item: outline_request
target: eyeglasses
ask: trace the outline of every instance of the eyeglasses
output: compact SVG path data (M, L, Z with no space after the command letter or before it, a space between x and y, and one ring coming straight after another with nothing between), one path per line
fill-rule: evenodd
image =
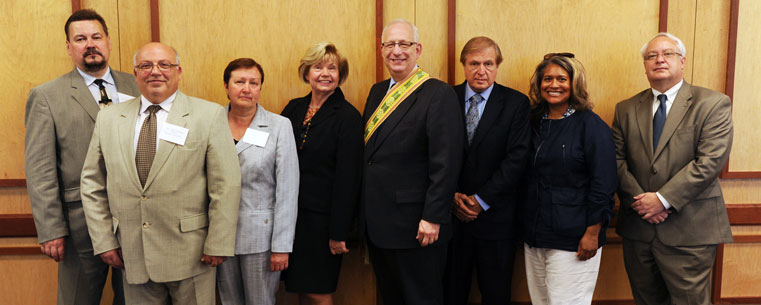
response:
M417 42L399 41L395 42L391 41L387 42L385 42L381 43L381 46L386 49L391 50L395 48L397 46L402 50L406 50L413 46L413 45L417 44Z
M680 53L668 50L664 52L659 54L660 53L650 53L644 56L644 59L648 61L655 61L658 57L660 55L664 57L664 59L670 60L676 57L676 56L680 56L681 57Z
M560 56L570 58L574 58L575 56L573 53L565 52L561 53L548 53L544 55L544 60L547 60L551 58L556 56Z
M479 69L482 65L487 71L492 71L496 70L497 66L494 62L489 61L485 62L478 62L474 61L472 62L468 62L465 66L471 71L475 71Z
M151 62L145 62L135 66L135 68L139 69L143 71L149 71L153 70L154 66L157 66L160 71L167 71L173 67L176 67L180 65L178 64L174 64L164 61L162 61L155 64Z

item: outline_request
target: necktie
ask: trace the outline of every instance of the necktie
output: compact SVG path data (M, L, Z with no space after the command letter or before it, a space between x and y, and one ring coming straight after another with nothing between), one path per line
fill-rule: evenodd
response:
M661 94L657 97L660 103L660 104L654 116L653 121L653 150L655 151L656 148L667 117L666 106L667 97L665 94Z
M142 186L144 187L152 165L156 150L156 138L157 130L156 113L161 107L157 105L152 105L147 108L150 113L145 119L141 127L136 150L135 160L139 178Z
M102 109L111 104L111 100L108 96L105 86L103 85L104 81L103 79L97 79L93 81L95 82L93 83L97 84L100 92L101 98L98 105Z
M480 119L479 111L477 106L483 101L483 97L479 94L474 94L470 99L470 105L466 114L466 128L469 145L472 140L477 126Z

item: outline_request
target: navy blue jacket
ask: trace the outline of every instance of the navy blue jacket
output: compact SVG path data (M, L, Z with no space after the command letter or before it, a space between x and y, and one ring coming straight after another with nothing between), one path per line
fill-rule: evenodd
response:
M523 234L525 242L532 247L556 249L577 252L578 244L587 227L599 223L603 223L598 239L600 247L605 243L605 230L613 213L614 193L618 185L615 154L615 149L610 128L593 111L577 111L566 118L557 120L542 119L532 122L532 153L527 173L528 183L526 198L523 208L524 217Z

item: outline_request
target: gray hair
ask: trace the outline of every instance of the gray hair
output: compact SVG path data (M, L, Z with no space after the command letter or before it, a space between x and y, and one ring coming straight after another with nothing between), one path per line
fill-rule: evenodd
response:
M389 22L384 28L382 32L382 42L385 42L385 36L387 28L393 24L402 23L404 23L408 25L413 29L414 35L414 42L419 42L419 35L417 27L413 24L405 19L395 19Z
M643 58L646 56L646 51L647 47L649 44L651 42L655 39L662 36L670 39L676 43L680 53L682 57L686 57L686 50L685 46L681 40L679 38L672 34L667 32L662 32L658 33L642 46L641 50L641 54Z
M170 46L171 49L175 52L176 56L176 60L178 65L180 64L180 56L176 49L175 48ZM137 66L136 59L136 57L139 52L139 50L135 52L133 56L133 66Z

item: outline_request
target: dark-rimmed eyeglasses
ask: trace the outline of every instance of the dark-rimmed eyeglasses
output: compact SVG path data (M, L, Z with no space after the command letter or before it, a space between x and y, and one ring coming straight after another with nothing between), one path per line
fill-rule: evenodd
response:
M388 50L394 49L397 45L401 50L406 50L413 46L414 45L418 42L400 41L393 42L395 41L388 41L390 42L385 42L381 43L381 46L386 49L390 49Z

